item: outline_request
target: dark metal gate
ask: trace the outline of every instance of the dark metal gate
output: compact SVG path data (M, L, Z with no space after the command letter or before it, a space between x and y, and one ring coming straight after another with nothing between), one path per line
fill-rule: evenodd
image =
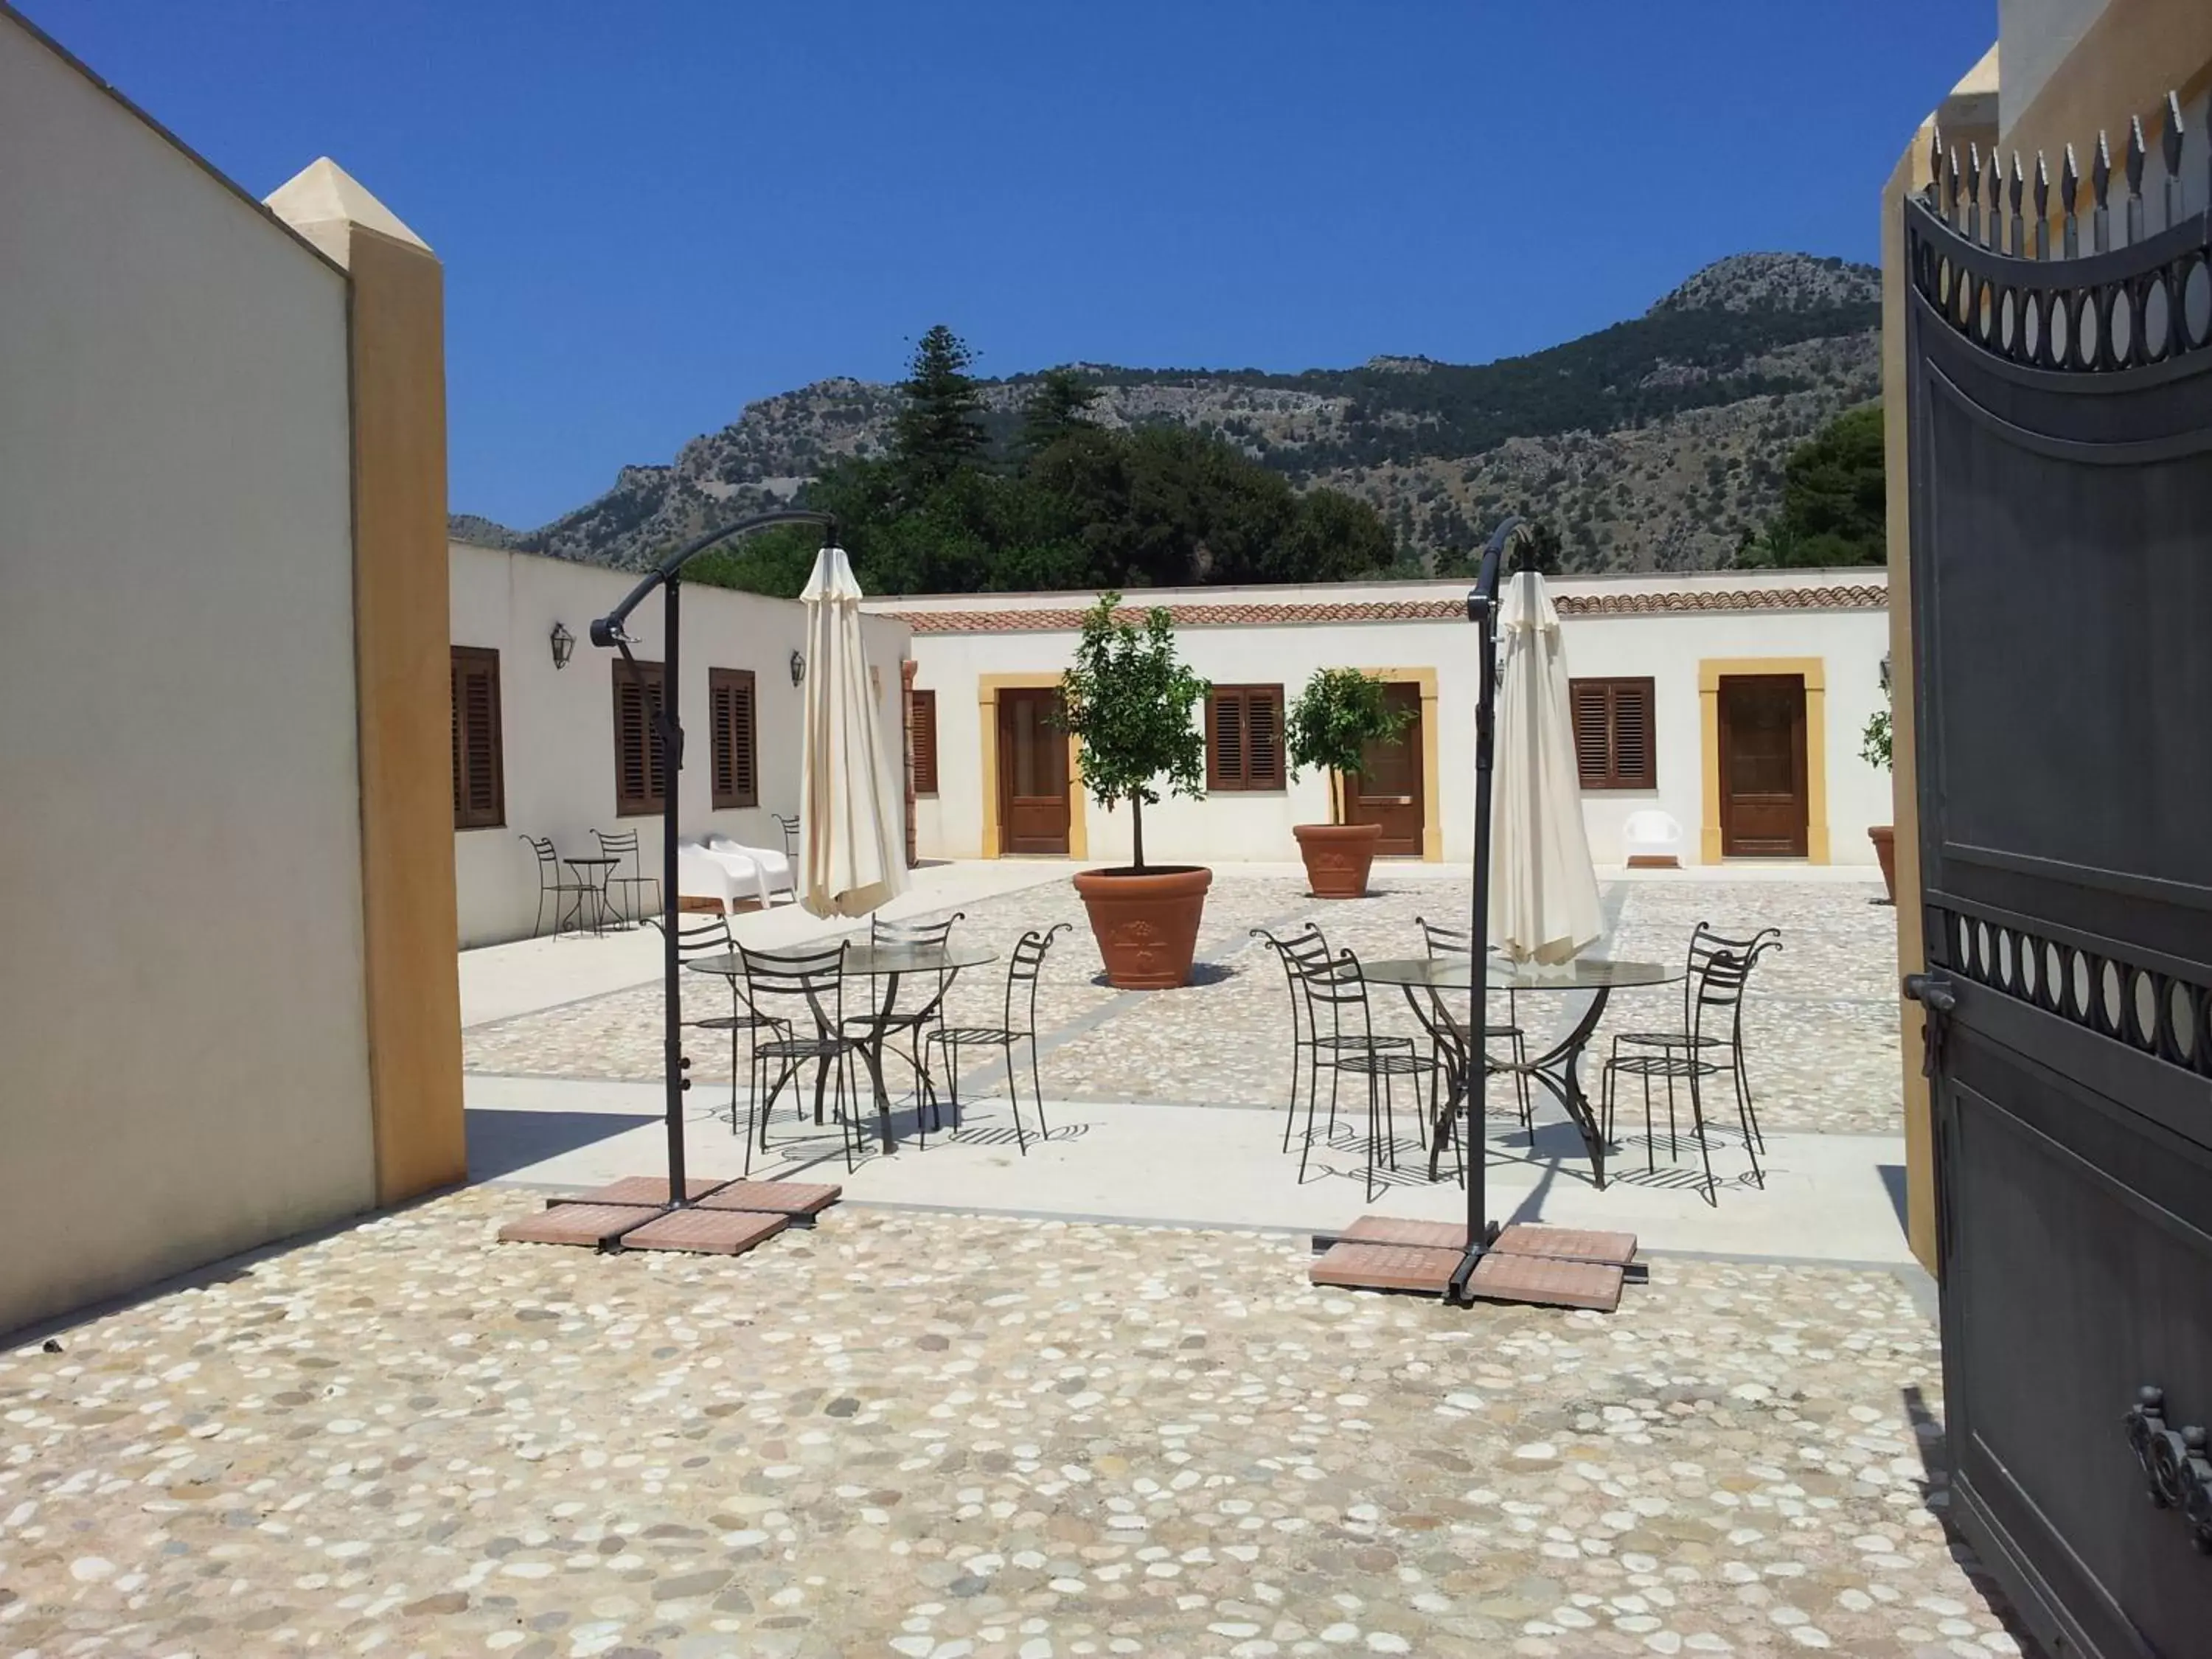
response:
M1911 988L1929 1007L1952 1517L2011 1592L2031 1631L2053 1655L2197 1656L2212 1650L2211 1471L2197 1425L2212 1424L2212 227L2203 178L2182 179L2179 112L2170 104L2157 157L2133 134L2117 178L2099 153L2083 213L2070 149L2057 182L1939 153L1936 185L1907 206L1911 575L1921 845L1929 974Z

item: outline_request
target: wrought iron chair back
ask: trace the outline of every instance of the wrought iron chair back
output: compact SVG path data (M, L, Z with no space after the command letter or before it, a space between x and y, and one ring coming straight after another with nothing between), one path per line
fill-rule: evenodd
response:
M647 873L643 865L638 830L609 833L594 828L592 831L602 856L617 860L605 882L608 888L626 888L631 892L632 921L648 919L642 902L644 890L650 886L655 896L654 910L659 908L660 881L657 875Z
M964 912L955 912L951 917L931 922L888 921L871 916L870 943L878 945L944 946L954 926L964 919Z
M1026 1030L1034 1042L1037 986L1044 960L1060 933L1071 930L1072 924L1062 921L1043 931L1028 930L1017 943L1010 957L1005 991L1004 1020L1006 1030ZM1022 1006L1023 1022L1018 1027L1015 1018L1018 1000Z
M1467 930L1441 927L1417 915L1414 923L1422 933L1426 953L1431 959L1448 957L1472 955L1472 934Z
M767 953L738 945L744 972L747 1000L762 1014L797 1030L802 1024L796 1016L802 1005L817 1034L828 1039L842 1036L843 945L803 953ZM788 1016L771 1012L779 1006L790 1010Z
M1780 929L1769 927L1744 939L1723 935L1702 919L1694 926L1686 953L1684 987L1684 1030L1711 1042L1726 1040L1711 1036L1697 1029L1696 1009L1700 979L1706 963L1717 957L1732 957L1742 963L1744 972L1768 949L1780 949Z
M590 884L579 876L563 873L563 867L555 843L550 837L535 837L526 833L518 836L534 851L540 880L538 911L533 925L533 938L543 927L546 899L552 898L556 933L559 927L563 901L575 896L580 907L581 896L593 890Z
M777 825L782 836L786 854L793 864L794 881L798 878L799 845L800 822L799 816L772 812L769 815Z

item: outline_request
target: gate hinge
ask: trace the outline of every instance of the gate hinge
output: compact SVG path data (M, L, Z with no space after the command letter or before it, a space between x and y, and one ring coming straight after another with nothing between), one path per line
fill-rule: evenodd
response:
M1923 1075L1932 1080L1937 1077L1948 1017L1957 1006L1956 994L1949 981L1942 974L1924 973L1905 975L1902 984L1903 995L1921 1003L1924 1010Z

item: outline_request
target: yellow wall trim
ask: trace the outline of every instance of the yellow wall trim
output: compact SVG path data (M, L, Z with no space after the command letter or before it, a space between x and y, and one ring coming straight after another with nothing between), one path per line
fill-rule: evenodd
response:
M1763 658L1759 659L1702 659L1698 663L1703 814L1700 861L1711 866L1723 861L1719 746L1718 689L1723 678L1754 676L1798 677L1803 683L1805 699L1808 864L1829 864L1831 853L1825 766L1825 659L1820 658Z
M981 732L981 842L979 854L985 859L999 859L1002 854L997 741L999 693L1003 690L1056 689L1062 682L1060 673L1016 672L979 676L977 683ZM1079 742L1072 733L1067 738L1070 810L1068 857L1079 860L1088 858L1085 794L1081 783Z
M1367 669L1361 671L1386 684L1411 684L1419 688L1423 777L1423 862L1441 862L1443 849L1441 821L1441 782L1439 769L1438 673L1433 667Z

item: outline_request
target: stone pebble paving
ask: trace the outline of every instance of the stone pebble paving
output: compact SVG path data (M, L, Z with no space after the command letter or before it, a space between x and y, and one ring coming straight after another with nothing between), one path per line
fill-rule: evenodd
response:
M614 1255L490 1242L526 1195L481 1188L394 1214L64 1331L61 1351L0 1355L0 1656L507 1655L509 1659L736 1659L738 1655L1058 1659L1060 1656L1768 1655L1822 1650L1866 1659L1978 1659L2020 1651L1971 1553L1946 1536L1936 1334L1893 1274L1659 1260L1613 1316L1346 1294L1309 1287L1299 1242L1271 1237L842 1209L744 1259Z
M1048 1045L1042 1069L1048 1098L1270 1106L1286 1097L1288 996L1275 958L1249 931L1264 926L1285 936L1315 920L1332 943L1369 959L1421 954L1415 918L1463 926L1469 901L1465 880L1392 878L1383 866L1368 899L1323 904L1294 879L1218 874L1209 900L1197 982L1177 991L1121 994L1101 983L1095 945L1073 887L1055 883L966 906L960 933L1006 955L1024 929L1067 922L1040 979L1036 1023ZM1763 1130L1894 1135L1902 1128L1893 914L1872 884L1635 880L1607 890L1618 921L1607 952L1624 958L1678 962L1698 920L1733 933L1779 927L1784 948L1763 958L1745 1018L1753 1084ZM659 1076L660 989L655 984L479 1027L465 1034L468 1070L496 1073L649 1079ZM1617 1030L1680 1028L1683 1013L1680 986L1616 995L1593 1043L1584 1083L1595 1093L1595 1065ZM1003 1017L1004 967L997 964L962 975L945 1004L955 1022L997 1024ZM687 985L688 1017L727 1010L722 981ZM694 1076L726 1080L731 1069L726 1044L702 1038ZM1375 1002L1381 1029L1418 1031L1400 995L1386 991ZM1557 1017L1557 999L1522 999L1522 1013L1533 1036ZM1501 1085L1492 1109L1508 1109Z

